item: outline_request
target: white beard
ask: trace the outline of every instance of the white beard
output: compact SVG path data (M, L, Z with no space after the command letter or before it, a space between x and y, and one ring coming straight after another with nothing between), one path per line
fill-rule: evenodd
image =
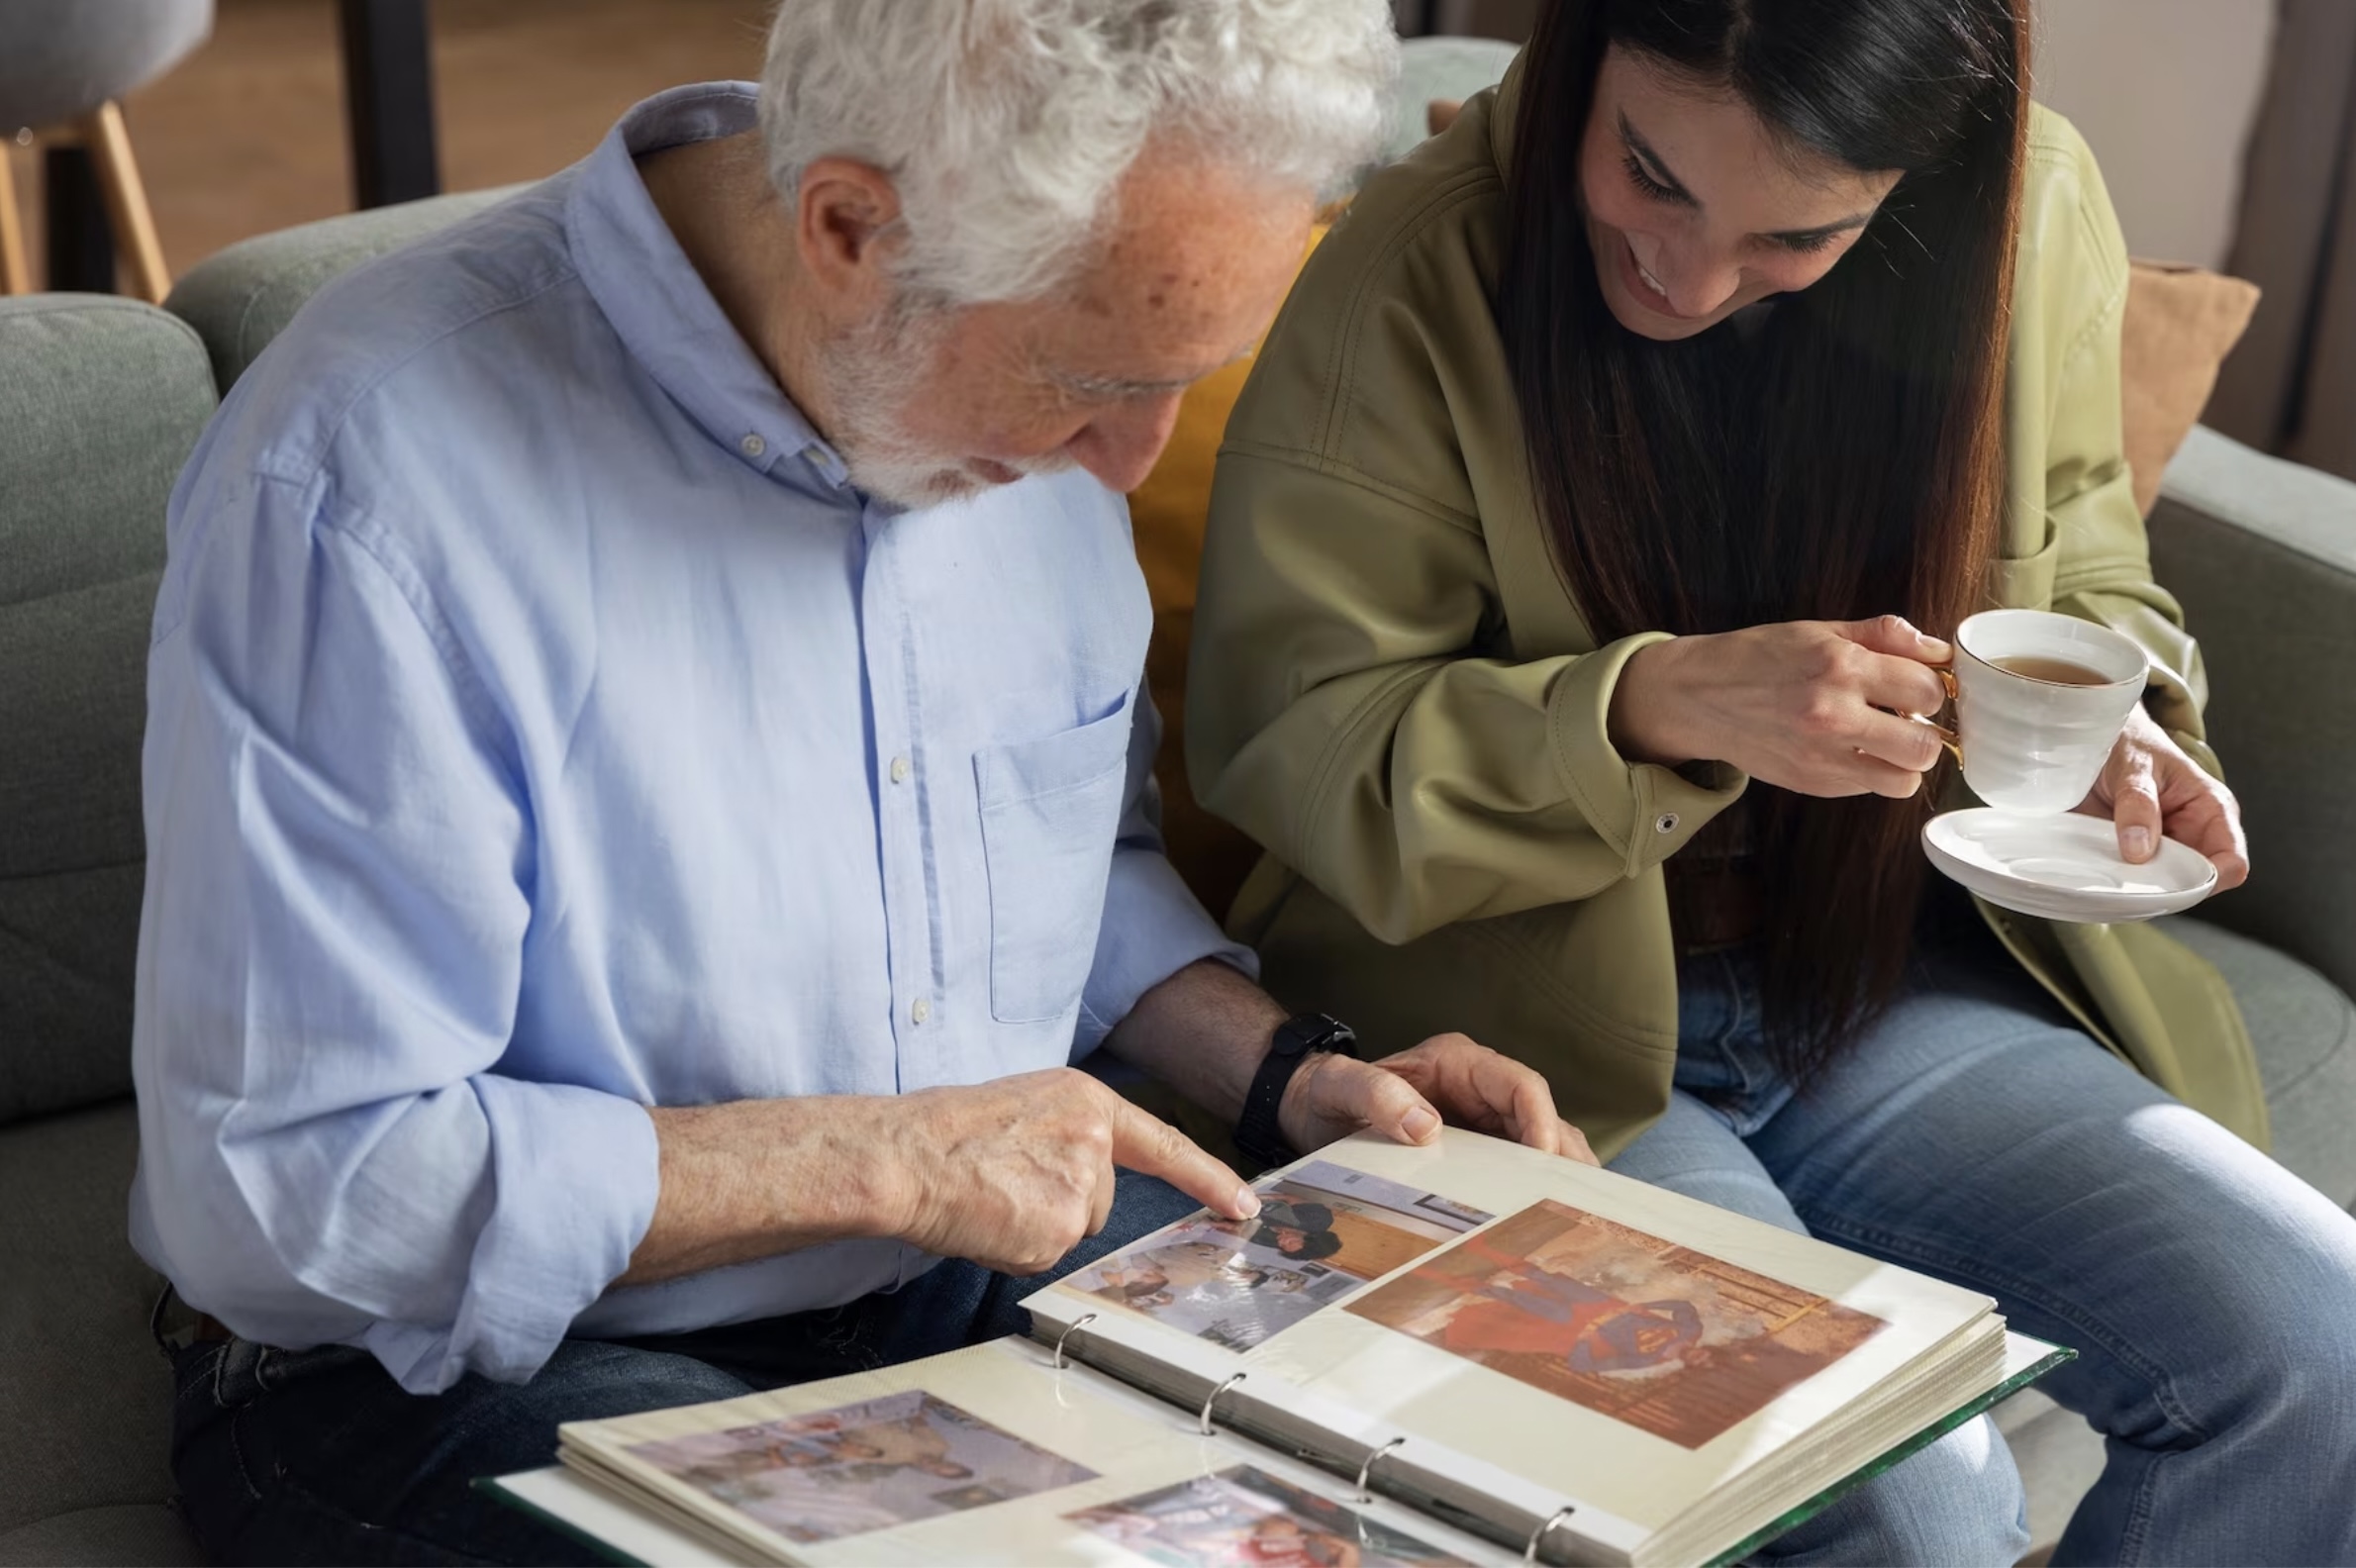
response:
M963 500L994 486L957 454L931 449L908 434L906 412L931 376L950 319L939 311L911 314L895 307L820 349L820 370L832 395L835 445L854 487L879 500L913 510ZM1061 453L1003 464L1025 475L1062 471L1074 464Z

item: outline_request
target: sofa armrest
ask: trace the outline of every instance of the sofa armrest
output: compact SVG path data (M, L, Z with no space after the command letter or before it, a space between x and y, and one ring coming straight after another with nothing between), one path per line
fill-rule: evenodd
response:
M2356 993L2356 485L2257 451L2197 427L2168 470L2148 527L2156 577L2181 599L2204 651L2211 683L2208 730L2245 812L2254 869L2250 885L2204 908L2202 917L2265 941L2319 969L2344 991Z

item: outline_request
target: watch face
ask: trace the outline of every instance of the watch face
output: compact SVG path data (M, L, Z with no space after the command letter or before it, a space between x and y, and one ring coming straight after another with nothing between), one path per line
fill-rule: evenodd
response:
M1338 1050L1346 1053L1354 1039L1352 1031L1338 1021L1325 1015L1307 1015L1288 1021L1277 1032L1272 1048L1287 1055L1300 1054L1317 1049Z

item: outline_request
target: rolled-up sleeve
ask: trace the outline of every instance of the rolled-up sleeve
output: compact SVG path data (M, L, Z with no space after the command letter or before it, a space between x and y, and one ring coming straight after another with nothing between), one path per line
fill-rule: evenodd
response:
M1213 957L1255 979L1259 971L1255 953L1226 936L1166 859L1160 828L1159 790L1152 771L1162 727L1147 691L1139 687L1130 731L1122 817L1108 879L1105 908L1073 1041L1073 1061L1088 1055L1152 987L1194 962Z
M149 721L144 760L149 858L139 967L135 1058L144 1138L133 1237L189 1301L246 1336L275 1345L361 1342L413 1393L442 1390L468 1370L509 1381L528 1378L626 1264L650 1220L657 1188L654 1131L641 1104L594 1083L527 1081L497 1071L514 1029L532 909L533 818L496 699L466 663L395 543L364 516L330 516L324 481L220 480L183 496L149 662Z

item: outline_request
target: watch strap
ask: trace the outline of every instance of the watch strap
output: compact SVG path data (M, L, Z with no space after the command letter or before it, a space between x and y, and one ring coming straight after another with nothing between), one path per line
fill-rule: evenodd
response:
M1299 1155L1285 1139L1277 1115L1290 1082L1311 1055L1324 1051L1355 1056L1355 1032L1339 1021L1323 1014L1303 1014L1287 1021L1275 1030L1269 1047L1246 1093L1243 1110L1234 1132L1235 1145L1248 1157L1266 1167L1290 1162Z

